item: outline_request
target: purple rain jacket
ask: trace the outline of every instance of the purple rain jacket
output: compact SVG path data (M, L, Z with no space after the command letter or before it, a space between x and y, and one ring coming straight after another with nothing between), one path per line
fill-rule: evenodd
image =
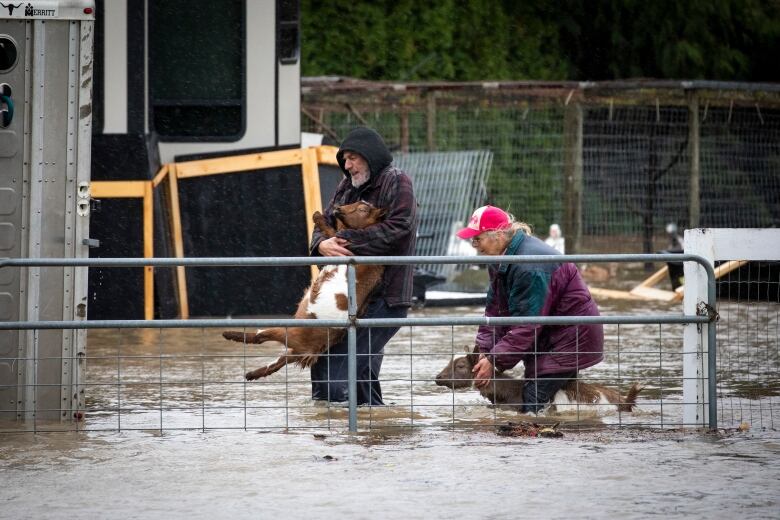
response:
M554 325L528 324L509 326L480 326L476 340L480 352L491 355L497 371L509 370L523 360L525 368L525 377L530 379L540 375L570 372L594 365L603 360L603 324ZM571 263L534 263L530 264L502 264L489 266L490 280L485 316L491 317L510 316L599 316L598 308L576 266ZM538 239L518 230L504 255L550 255L559 253Z

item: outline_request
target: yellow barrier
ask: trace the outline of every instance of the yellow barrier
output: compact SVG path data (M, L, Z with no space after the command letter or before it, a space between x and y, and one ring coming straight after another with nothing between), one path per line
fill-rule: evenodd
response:
M154 258L153 239L153 216L154 212L153 195L153 181L93 181L90 187L91 197L96 198L143 198L143 214L142 218L143 228L143 258ZM153 267L147 265L144 269L144 318L149 320L154 318L154 274ZM169 166L165 165L158 175L165 175Z
M151 181L95 181L90 184L93 198L143 198L143 226L144 258L154 258L153 237L153 190L167 179L170 195L167 201L170 213L174 255L177 259L184 257L178 180L204 176L245 172L278 167L301 165L308 237L313 233L313 223L310 217L315 211L322 211L319 177L319 164L337 165L336 156L337 148L332 146L321 146L302 149L287 150L223 157L211 159L164 164ZM154 267L144 267L144 319L154 319ZM177 290L180 318L189 319L189 309L186 282L186 271L184 266L176 266ZM316 267L312 265L312 277L316 276Z

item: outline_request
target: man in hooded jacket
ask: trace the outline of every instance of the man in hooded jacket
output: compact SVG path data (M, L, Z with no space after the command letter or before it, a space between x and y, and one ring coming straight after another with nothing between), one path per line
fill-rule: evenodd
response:
M326 239L316 228L313 234L310 251L312 256L410 256L414 254L418 222L417 207L410 177L392 164L392 155L379 134L370 128L356 128L347 135L337 153L337 160L345 177L340 183L323 216L335 227L334 207L362 200L387 211L384 220L380 223L361 230L341 230L336 237ZM380 385L378 380L385 345L400 328L357 329L357 404L383 405ZM405 318L412 301L413 265L408 265L386 266L381 283L371 297L363 318ZM327 356L321 356L311 369L312 398L316 400L343 401L348 400L347 379L347 337L330 347Z

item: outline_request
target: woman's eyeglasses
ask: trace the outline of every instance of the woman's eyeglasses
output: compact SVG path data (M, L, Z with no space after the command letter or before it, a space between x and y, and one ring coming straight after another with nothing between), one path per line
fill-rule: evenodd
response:
M477 247L480 243L485 241L495 236L495 234L491 231L485 231L479 235L471 238L471 243L472 247Z

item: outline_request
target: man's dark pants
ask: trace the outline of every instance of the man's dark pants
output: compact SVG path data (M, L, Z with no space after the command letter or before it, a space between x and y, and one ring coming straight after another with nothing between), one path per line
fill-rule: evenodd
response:
M357 328L357 404L383 405L379 374L383 358L384 347L400 328L398 327L379 327L375 328ZM346 333L343 339L329 348L311 368L312 399L336 402L348 401L348 337ZM368 308L362 318L403 318L407 316L408 309L404 307L389 308L383 298L379 298L369 304Z

